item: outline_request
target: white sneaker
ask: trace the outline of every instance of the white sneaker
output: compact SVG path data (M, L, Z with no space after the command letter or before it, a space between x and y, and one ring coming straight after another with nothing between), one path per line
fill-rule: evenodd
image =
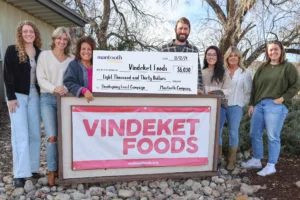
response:
M265 176L270 175L276 173L275 165L273 164L267 163L267 165L260 171L256 173L261 176Z
M261 160L259 159L252 158L246 162L244 162L240 165L244 168L249 169L258 169L262 168Z

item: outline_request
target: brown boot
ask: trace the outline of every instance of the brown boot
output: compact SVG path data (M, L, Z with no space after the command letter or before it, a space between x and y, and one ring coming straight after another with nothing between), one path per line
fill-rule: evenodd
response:
M231 146L229 148L229 152L228 161L227 170L231 170L230 171L234 169L235 167L236 159L237 147Z
M218 163L217 164L219 168L221 166L222 154L222 146L219 146L219 150Z
M55 186L55 179L56 171L49 171L48 178L48 185L51 186Z

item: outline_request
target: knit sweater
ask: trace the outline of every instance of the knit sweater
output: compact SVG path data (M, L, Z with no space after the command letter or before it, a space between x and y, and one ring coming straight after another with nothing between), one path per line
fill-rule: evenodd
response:
M50 49L49 51L44 51L40 54L37 65L37 77L38 83L41 89L41 92L48 93L53 93L55 88L58 86L63 86L63 75L68 65L74 58L73 56L69 57L65 60L63 62L59 62Z
M231 80L228 72L225 69L223 80L222 82L217 82L215 81L211 82L211 79L213 75L213 71L208 68L202 70L203 83L204 87L204 93L207 94L208 94L208 92L216 90L222 90L224 94L226 99L227 99L231 92Z
M288 102L300 89L300 82L298 72L294 65L288 62L284 62L283 64L274 65L270 64L262 64L258 69L255 74L253 81L250 100L249 105L256 105L259 101L263 99L268 98L274 99L282 97L284 98L284 103Z

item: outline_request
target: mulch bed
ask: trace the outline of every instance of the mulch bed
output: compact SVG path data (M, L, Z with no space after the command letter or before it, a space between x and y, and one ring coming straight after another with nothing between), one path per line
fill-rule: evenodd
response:
M300 181L300 157L286 154L281 154L279 160L278 164L276 166L277 173L264 177L258 176L256 173L260 170L255 170L253 169L249 170L245 173L241 174L242 177L245 176L250 178L251 185L255 185L266 186L266 189L262 189L253 194L255 196L265 200L293 200L300 199L300 189L295 184L295 182ZM263 166L265 166L267 162L266 160L263 160Z

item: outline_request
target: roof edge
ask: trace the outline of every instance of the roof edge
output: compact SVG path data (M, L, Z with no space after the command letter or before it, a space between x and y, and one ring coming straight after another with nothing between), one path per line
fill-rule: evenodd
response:
M59 2L55 0L34 0L37 2L43 5L60 15L68 19L78 26L82 27L86 26L84 25L90 22L85 18L76 13L72 10L66 6Z

